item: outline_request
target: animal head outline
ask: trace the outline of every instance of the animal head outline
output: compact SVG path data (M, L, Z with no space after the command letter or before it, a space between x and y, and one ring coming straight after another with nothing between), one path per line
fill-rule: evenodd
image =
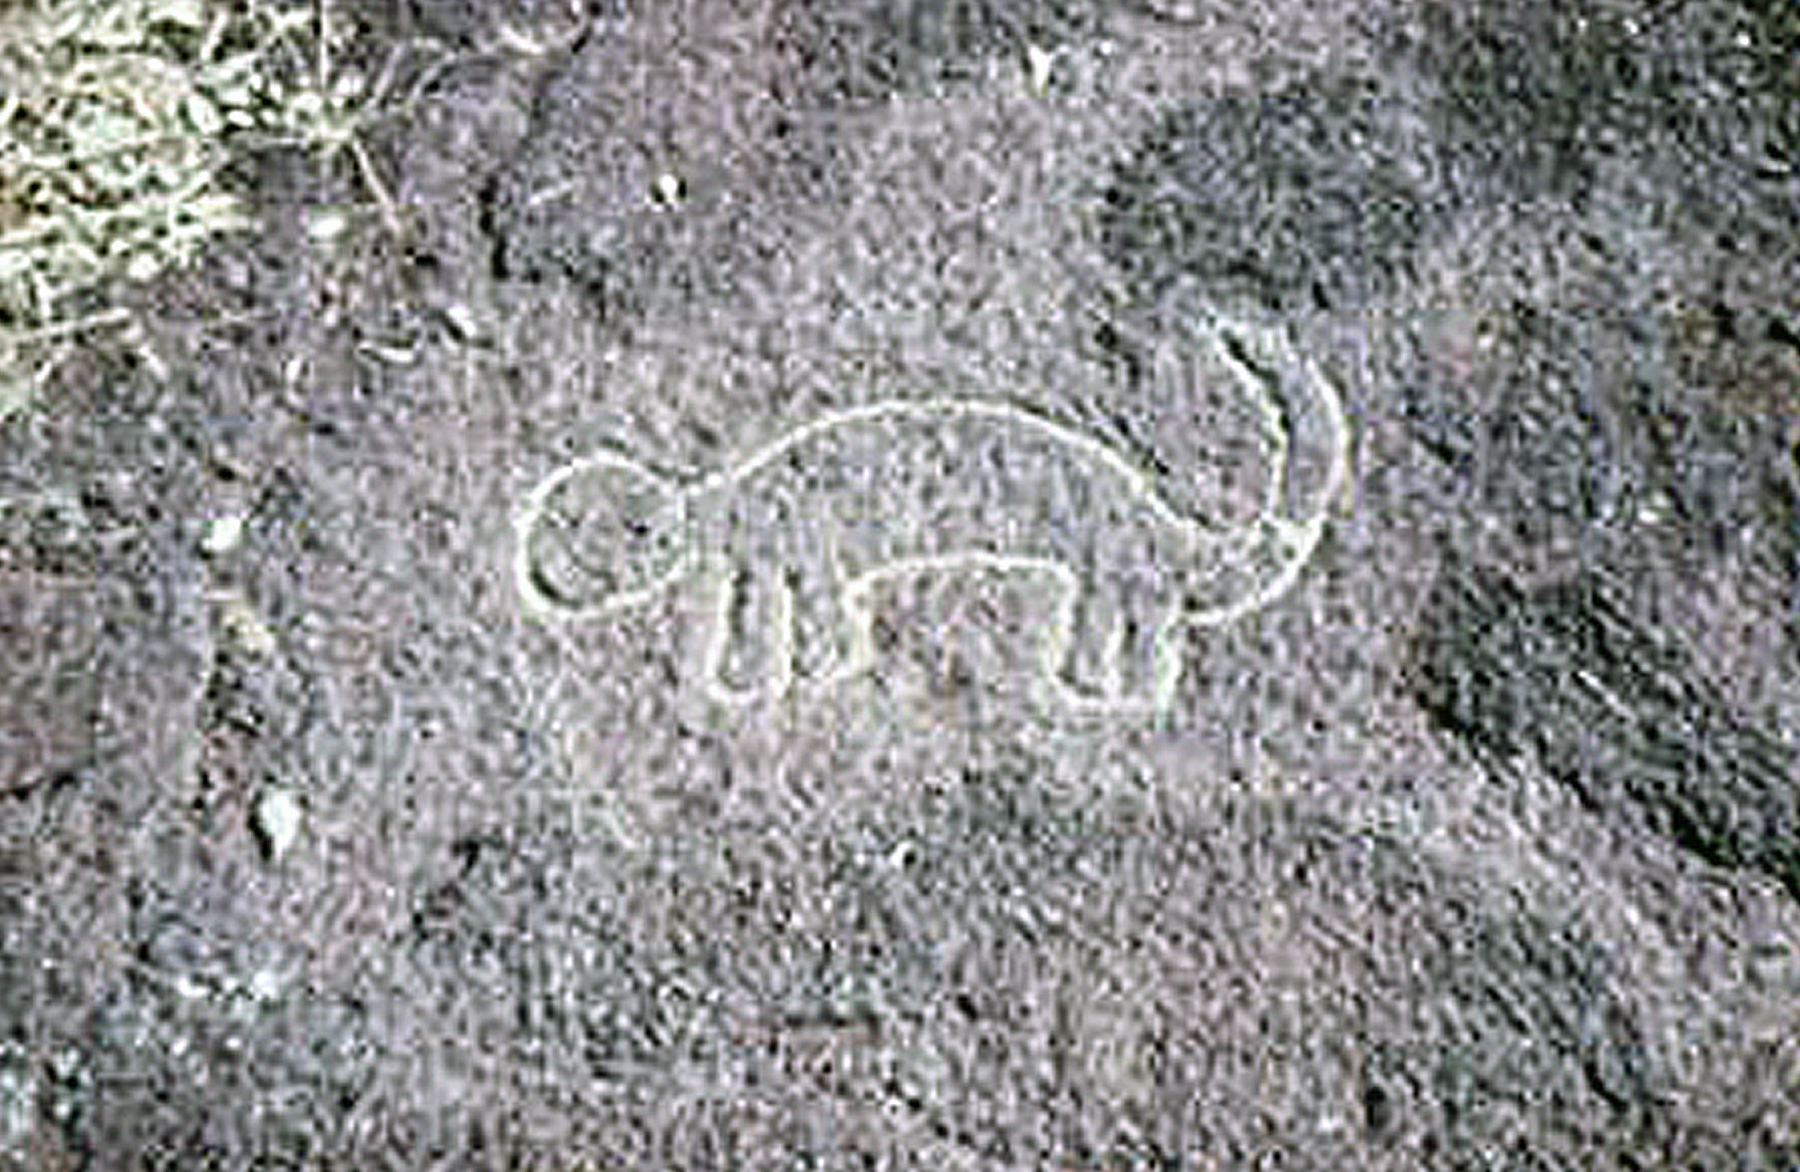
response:
M686 576L692 556L687 537L687 491L678 483L613 448L603 448L557 468L531 489L519 506L514 521L514 580L526 613L538 619L576 620L599 618L649 604ZM587 556L577 559L576 574L597 582L599 598L591 584L579 601L560 598L562 588L550 580L534 555L534 536L550 514L554 498L565 491L586 497L582 527L601 539L587 542Z

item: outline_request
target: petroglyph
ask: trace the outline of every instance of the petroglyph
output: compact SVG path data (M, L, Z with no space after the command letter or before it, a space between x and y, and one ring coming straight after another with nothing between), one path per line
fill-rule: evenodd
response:
M1165 710L1180 679L1185 629L1226 626L1277 600L1293 586L1321 538L1329 510L1348 476L1348 426L1336 389L1273 330L1214 320L1198 333L1213 375L1249 405L1268 460L1256 514L1248 519L1175 508L1148 474L1111 446L1031 411L995 401L948 399L879 402L820 417L705 478L678 484L616 451L599 452L556 469L527 494L516 516L515 579L526 613L544 620L593 620L690 590L686 666L715 701L733 704L783 697L800 685L831 687L871 670L877 659L872 630L878 589L917 575L979 571L1037 576L1050 587L1051 610L1037 625L1041 682L1054 703L1088 709Z

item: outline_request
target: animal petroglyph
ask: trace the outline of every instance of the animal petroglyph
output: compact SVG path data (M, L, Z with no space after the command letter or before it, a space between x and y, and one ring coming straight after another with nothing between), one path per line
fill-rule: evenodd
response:
M594 619L648 603L676 591L693 591L687 665L715 700L738 703L783 696L799 684L832 686L873 668L875 595L884 585L920 575L979 571L1036 576L1051 585L1052 611L1036 624L1042 681L1057 703L1088 708L1164 709L1180 679L1184 629L1227 625L1275 601L1291 588L1321 538L1328 512L1348 475L1348 426L1335 388L1273 331L1214 321L1200 334L1212 372L1247 407L1268 461L1255 516L1245 520L1174 506L1148 474L1108 444L1030 411L997 402L955 399L880 402L833 413L789 433L721 471L682 485L617 452L603 451L563 465L530 490L517 513L514 574L526 612L546 620ZM1303 446L1323 472L1298 476Z

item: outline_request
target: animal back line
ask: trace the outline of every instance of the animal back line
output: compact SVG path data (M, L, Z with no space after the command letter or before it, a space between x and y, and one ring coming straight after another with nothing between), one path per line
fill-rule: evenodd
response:
M887 400L831 412L785 434L736 463L716 471L691 484L686 491L697 494L723 490L758 473L816 437L848 424L910 419L935 420L969 417L1007 421L1044 435L1110 470L1164 522L1182 530L1203 534L1207 527L1169 506L1149 476L1106 443L1023 408L993 400L923 399L919 400Z

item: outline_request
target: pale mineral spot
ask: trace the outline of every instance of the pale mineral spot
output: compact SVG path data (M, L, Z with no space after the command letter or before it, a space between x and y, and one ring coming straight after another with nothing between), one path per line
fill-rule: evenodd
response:
M874 599L882 585L916 575L979 572L1033 575L1050 586L1048 612L1035 624L1037 661L1046 700L1084 709L1163 711L1180 683L1185 630L1227 625L1273 603L1291 589L1320 541L1331 507L1348 478L1349 430L1337 390L1275 330L1211 319L1198 334L1214 376L1251 406L1269 467L1254 517L1171 504L1148 473L1110 445L1024 408L978 398L884 401L829 414L792 431L709 476L679 484L617 451L600 451L557 468L527 493L516 515L515 580L526 613L543 621L593 620L682 592L690 615L685 664L692 678L715 702L740 704L782 697L799 687L833 687L875 668ZM1303 448L1320 470L1299 477Z
M271 787L260 796L253 811L253 828L269 860L278 863L286 857L298 840L304 818L304 811L297 797L287 790Z

